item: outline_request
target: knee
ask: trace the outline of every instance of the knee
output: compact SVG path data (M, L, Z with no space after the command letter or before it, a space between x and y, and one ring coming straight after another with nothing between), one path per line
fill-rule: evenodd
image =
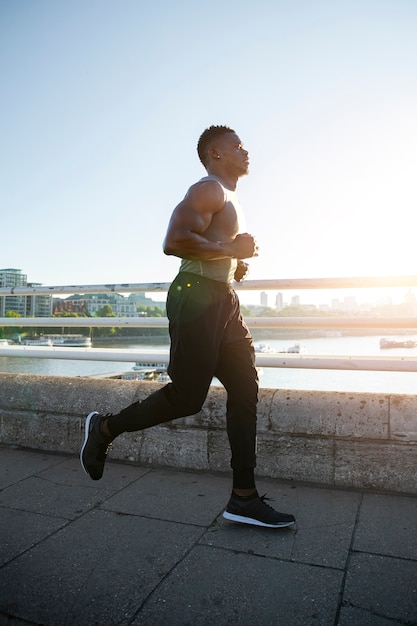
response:
M175 412L178 417L184 417L196 414L201 411L207 394L192 394L188 391L181 391L176 386L171 383L166 386L165 391L171 406L175 407Z

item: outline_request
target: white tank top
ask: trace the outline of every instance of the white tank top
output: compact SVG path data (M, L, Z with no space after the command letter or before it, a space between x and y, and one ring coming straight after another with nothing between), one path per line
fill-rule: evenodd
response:
M182 259L180 267L180 271L185 271L200 275L218 281L225 283L232 283L238 260L234 258L223 258L225 259L203 260L196 260ZM239 233L246 232L245 218L242 209L238 200L236 192L226 187L223 181L214 175L209 175L203 178L198 182L204 182L210 180L215 180L222 186L226 199L226 204L230 203L233 207L236 213L239 226Z

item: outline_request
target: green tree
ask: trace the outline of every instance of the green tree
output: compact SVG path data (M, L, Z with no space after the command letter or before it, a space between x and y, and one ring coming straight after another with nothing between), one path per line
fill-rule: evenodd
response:
M116 317L110 304L104 304L97 312L97 317Z
M241 313L244 318L251 317L253 317L253 311L248 307L244 305L241 305Z
M102 337L115 336L117 333L117 329L114 327L94 327L92 333L97 337ZM104 304L97 312L97 317L104 317L102 318L111 317L116 317L116 316L110 304Z
M9 338L15 335L18 335L22 333L23 329L22 327L17 327L15 326L11 327L8 326L0 328L0 336L3 338ZM17 311L9 310L5 312L5 318L21 318L21 316Z
M139 305L137 308L137 312L140 314L145 314L147 318L148 317L162 317L166 316L166 310L158 306L151 306Z

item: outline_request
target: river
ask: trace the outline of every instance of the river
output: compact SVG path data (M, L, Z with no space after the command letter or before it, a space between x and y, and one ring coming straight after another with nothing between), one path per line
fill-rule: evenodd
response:
M260 372L260 387L273 388L359 392L416 394L417 389L417 373L405 372L378 372L288 369L280 368L263 368ZM296 343L300 344L304 355L350 355L417 356L417 348L406 349L381 350L379 346L380 336L373 336L310 337L303 339L263 339L254 343L266 343L277 352L284 351ZM133 370L134 363L51 359L45 359L21 357L0 357L0 371L5 372L63 376L89 376L109 374L119 374ZM157 350L168 350L168 345L133 342L120 344L111 344L112 348L118 349L125 348L150 351ZM94 343L94 347L110 347L106 344Z

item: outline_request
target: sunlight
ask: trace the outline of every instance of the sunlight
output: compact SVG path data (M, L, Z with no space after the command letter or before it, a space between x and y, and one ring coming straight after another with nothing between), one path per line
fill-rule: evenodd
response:
M274 277L407 275L415 273L415 235L412 223L416 203L415 176L417 161L417 125L414 113L403 100L397 102L391 98L383 103L372 101L361 107L344 108L340 111L332 110L332 117L319 119L320 123L308 132L295 134L291 145L282 145L276 150L264 171L253 168L251 185L245 185L245 206L255 206L255 214L248 219L261 244L261 256L252 262L251 277ZM255 219L260 211L262 219Z

